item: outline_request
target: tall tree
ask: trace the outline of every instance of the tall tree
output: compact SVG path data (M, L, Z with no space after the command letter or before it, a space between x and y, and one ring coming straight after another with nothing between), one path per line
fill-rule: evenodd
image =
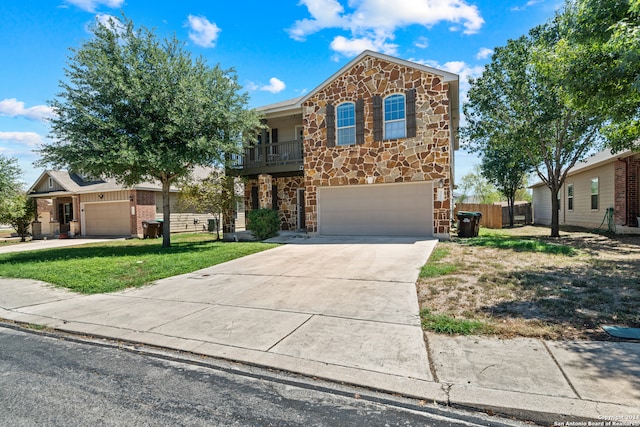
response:
M461 203L464 203L471 198L473 199L474 203L487 204L491 204L500 200L500 195L495 186L484 177L480 166L476 166L473 170L462 177L460 183L460 187L462 194L457 201Z
M481 77L473 80L469 95L469 101L463 106L468 123L462 134L474 150L482 152L494 148L521 151L531 159L536 174L550 190L552 213L551 237L559 237L558 193L564 182L568 171L594 146L600 122L589 115L566 106L559 83L561 75L548 68L542 68L533 56L541 58L559 38L558 24L553 21L548 24L534 28L528 35L515 40L509 40L506 46L496 48L491 63L487 65Z
M514 150L507 147L492 144L484 148L481 166L483 176L499 190L507 198L509 217L509 223L512 228L514 224L514 206L518 190L522 188L526 176L531 170L533 166L529 157L522 150Z
M59 83L62 90L51 104L58 114L50 121L54 140L42 148L40 165L64 167L98 176L112 177L126 185L155 180L162 184L164 228L163 247L170 247L170 217L169 188L180 178L188 176L194 167L223 163L226 155L239 154L242 146L241 135L253 135L259 124L258 114L247 109L248 95L242 92L234 71L208 67L202 58L193 59L182 43L174 37L160 41L152 31L142 27L137 28L123 14L122 21L111 19L108 24L96 23L92 29L93 37L72 52L65 70L67 81Z
M21 241L24 242L29 233L29 226L34 219L36 214L36 199L28 198L22 190L7 197L0 199L0 223L11 225L16 231L21 238Z
M614 151L620 151L624 149L640 149L640 0L573 0L566 3L564 9L557 19L562 28L562 37L555 43L553 55L546 54L541 63L562 73L561 83L572 106L583 111L606 118L602 132L607 137L609 144Z
M20 179L22 173L15 158L10 158L0 154L0 200L14 195L20 191L22 186Z

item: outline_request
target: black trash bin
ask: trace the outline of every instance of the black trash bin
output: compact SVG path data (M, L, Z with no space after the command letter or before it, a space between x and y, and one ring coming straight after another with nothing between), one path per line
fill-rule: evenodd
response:
M159 219L159 220L154 221L158 223L158 233L157 237L163 237L163 233L164 223L163 219Z
M161 234L160 230L161 228L161 223L157 221L152 221L144 220L142 221L143 233L143 238L158 238Z
M209 218L208 221L208 231L211 232L216 232L218 229L218 219L216 218Z
M458 223L458 237L477 237L479 232L479 223L482 216L481 212L469 212L461 211L457 213Z

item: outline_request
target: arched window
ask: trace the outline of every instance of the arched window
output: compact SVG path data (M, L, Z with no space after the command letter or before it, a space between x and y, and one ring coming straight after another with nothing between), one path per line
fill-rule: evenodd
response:
M384 139L406 138L406 126L405 103L405 96L401 94L394 94L384 99Z
M355 103L348 102L339 105L336 109L336 113L337 145L350 145L355 144L356 140L355 111Z

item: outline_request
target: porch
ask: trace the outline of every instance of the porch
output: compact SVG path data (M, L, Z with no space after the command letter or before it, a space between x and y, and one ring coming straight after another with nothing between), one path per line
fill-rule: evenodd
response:
M301 140L293 140L291 141L286 141L262 144L260 143L253 147L245 148L243 156L238 159L235 166L240 169L242 175L256 175L266 173L271 174L288 172L301 171L303 167L303 145Z

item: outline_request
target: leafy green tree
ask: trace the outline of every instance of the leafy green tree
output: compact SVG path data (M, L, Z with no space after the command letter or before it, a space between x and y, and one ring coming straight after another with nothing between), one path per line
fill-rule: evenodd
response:
M480 77L471 81L472 85L464 109L468 124L462 132L463 137L476 152L485 152L494 148L519 151L531 159L536 174L550 190L552 214L551 237L559 237L558 193L566 178L567 173L597 142L597 131L601 124L599 119L570 107L565 104L560 83L562 76L559 71L541 66L534 56L544 58L544 52L550 52L560 36L557 23L553 21L545 25L534 28L528 35L515 40L509 40L505 46L496 48L491 60Z
M565 7L557 18L562 31L561 37L554 46L553 55L546 54L539 61L562 75L561 83L571 106L594 115L599 115L607 119L601 132L606 136L613 151L620 151L624 149L640 149L640 0L574 0L566 3Z
M523 151L515 150L509 148L498 144L490 144L484 149L481 166L482 175L499 190L506 199L508 204L509 220L510 227L514 226L514 203L519 189L523 188L526 176L533 167L531 160Z
M190 181L181 186L181 191L178 197L178 203L180 207L191 209L201 212L211 213L220 219L225 218L229 218L233 216L233 207L240 198L236 195L235 188L235 179L232 175L226 174L220 170L213 170L208 176L202 179ZM219 226L216 232L217 239L220 239Z
M21 241L24 242L29 234L28 230L31 223L34 220L36 212L36 199L27 198L25 193L21 191L0 199L0 223L11 225L16 231L21 238Z
M483 176L480 166L475 166L473 171L468 173L461 178L460 187L463 195L456 200L461 203L466 203L471 197L476 203L485 204L492 204L500 200L500 194L496 187Z
M22 185L20 181L22 173L17 163L17 159L13 158L10 158L0 154L0 200L2 200L6 197L11 197L18 193L21 189Z
M190 174L194 167L223 163L226 155L239 154L242 148L241 135L253 135L260 122L256 112L247 109L248 95L242 92L234 71L208 67L202 58L193 59L176 37L160 41L152 31L142 27L137 28L124 15L122 21L112 19L108 25L97 23L92 29L93 37L72 51L65 70L67 81L59 83L62 90L51 104L58 114L50 121L54 140L42 147L40 165L63 167L97 176L112 177L126 185L155 180L162 184L164 229L163 247L170 247L170 215L169 192L170 186Z

